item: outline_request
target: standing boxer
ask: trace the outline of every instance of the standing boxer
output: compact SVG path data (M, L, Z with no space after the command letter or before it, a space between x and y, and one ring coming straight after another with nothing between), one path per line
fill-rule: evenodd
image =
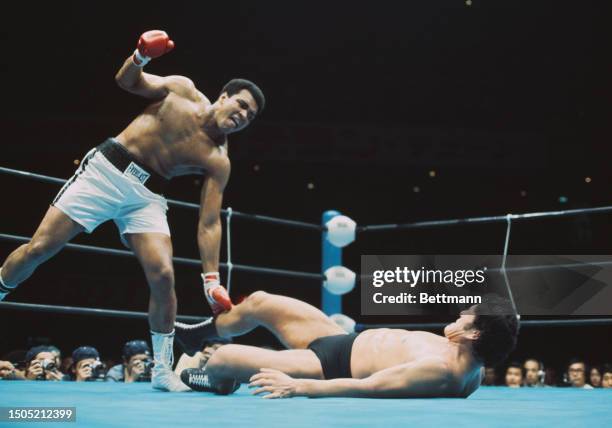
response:
M248 126L264 107L265 99L261 90L252 82L242 79L234 79L227 83L214 103L196 89L192 81L184 76L158 76L142 72L143 68L151 59L163 56L175 47L165 32L155 30L144 33L139 39L136 51L125 62L115 77L119 86L129 92L149 99L153 102L117 136L109 139L87 153L73 177L63 187L51 205L31 240L11 253L0 268L0 300L30 276L38 266L61 250L70 240L83 231L90 233L100 224L111 219L116 223L122 240L135 254L143 268L150 288L149 316L155 364L151 379L154 388L171 391L188 390L172 370L174 326L177 305L174 287L173 252L166 215L167 202L162 193L166 183L171 177L197 173L205 174L201 195L197 239L202 262L205 297L216 314L231 308L231 300L220 283L218 270L221 235L220 213L223 193L230 174L227 136Z

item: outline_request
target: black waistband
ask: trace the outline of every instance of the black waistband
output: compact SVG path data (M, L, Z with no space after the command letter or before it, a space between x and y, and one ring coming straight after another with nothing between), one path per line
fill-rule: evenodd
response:
M163 194L169 181L165 178L154 171L150 167L146 166L135 158L126 148L111 138L109 138L97 147L97 150L101 152L118 170L125 174L128 174L133 176L151 191L158 194Z

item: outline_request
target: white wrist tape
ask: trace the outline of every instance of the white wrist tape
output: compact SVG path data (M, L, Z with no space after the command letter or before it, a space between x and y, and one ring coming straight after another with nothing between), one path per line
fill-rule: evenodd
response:
M219 272L208 272L201 275L205 285L206 284L213 283L220 284L220 276Z
M143 67L151 60L151 57L141 55L137 48L134 52L133 57L133 61L135 65L142 68Z
M203 285L205 293L208 297L208 291L213 288L218 287L220 284L220 276L219 272L208 272L206 273L201 275L203 281Z

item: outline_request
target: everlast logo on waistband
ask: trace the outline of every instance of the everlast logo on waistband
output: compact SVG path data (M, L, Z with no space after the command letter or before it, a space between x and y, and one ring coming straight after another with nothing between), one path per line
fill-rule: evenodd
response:
M151 174L148 173L132 161L128 166L124 172L124 175L131 176L137 179L141 184L145 184Z

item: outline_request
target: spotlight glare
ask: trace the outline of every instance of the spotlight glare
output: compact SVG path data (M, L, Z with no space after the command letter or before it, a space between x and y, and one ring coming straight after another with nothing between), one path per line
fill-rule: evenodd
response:
M584 181L587 183L591 183L592 180L591 177L587 176L588 177L585 177Z
M558 199L559 203L562 203L563 204L568 202L568 198L565 196L560 196Z
M418 186L414 186L413 188L413 192L415 193L419 193L420 191L420 187Z
M434 178L436 177L436 171L434 170L430 170L429 173L429 177Z
M307 188L310 190L314 189L314 183L310 182L307 184Z

